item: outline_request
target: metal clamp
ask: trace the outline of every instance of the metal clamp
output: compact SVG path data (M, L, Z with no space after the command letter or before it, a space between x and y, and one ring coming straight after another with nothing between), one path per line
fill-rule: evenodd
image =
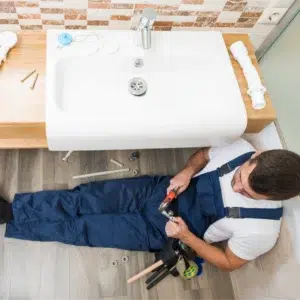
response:
M218 171L219 176L221 177L231 172L232 170L229 164L227 163L223 165L217 169Z
M241 218L241 214L240 207L226 207L227 213L226 217L229 218Z

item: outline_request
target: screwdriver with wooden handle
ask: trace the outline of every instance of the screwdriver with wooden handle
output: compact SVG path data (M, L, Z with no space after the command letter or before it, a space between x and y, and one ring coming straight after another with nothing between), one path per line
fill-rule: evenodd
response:
M176 188L172 190L167 194L167 196L166 197L161 204L158 209L161 213L165 212L165 211L168 207L171 202L177 197L177 193L179 189L180 188Z

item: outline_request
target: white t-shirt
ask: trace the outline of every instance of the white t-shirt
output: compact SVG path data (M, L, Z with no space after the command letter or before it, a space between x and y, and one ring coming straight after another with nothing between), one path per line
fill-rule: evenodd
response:
M280 230L281 220L249 219L243 219L223 218L211 225L207 230L204 236L206 242L211 243L228 240L228 246L235 255L246 260L252 260L268 251L274 246L279 235ZM233 191L231 184L232 178L235 172L234 171L220 178L220 182L223 200L225 207L265 208L276 208L282 206L281 201L259 200L253 200ZM209 153L210 161L204 169L196 176L213 170L227 162L247 152L255 151L254 147L244 139L240 139L235 142L227 146L220 148L210 148Z

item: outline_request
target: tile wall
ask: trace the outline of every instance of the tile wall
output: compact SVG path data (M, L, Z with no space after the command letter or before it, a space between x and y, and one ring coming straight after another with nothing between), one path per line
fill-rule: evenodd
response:
M40 0L14 1L0 0L0 31L5 30L17 31L21 30L62 29L135 29L144 8L149 7L154 8L158 15L153 29L166 31L175 30L219 30L223 32L238 33L249 33L256 48L272 30L294 1L295 0L146 0ZM269 20L270 16L275 15L275 19Z

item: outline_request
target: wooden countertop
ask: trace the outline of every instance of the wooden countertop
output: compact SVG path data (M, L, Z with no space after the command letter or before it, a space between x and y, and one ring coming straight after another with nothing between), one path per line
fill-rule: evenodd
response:
M1 108L0 121L0 148L47 148L45 129L45 73L46 51L46 33L43 31L24 31L18 34L18 44L10 51L6 62L0 66L0 104ZM266 94L267 106L262 110L253 110L251 104L251 100L247 93L247 83L239 65L230 54L231 60L240 88L245 103L248 119L248 123L246 132L253 133L258 132L275 119L276 115L270 99ZM240 40L243 41L247 48L252 61L258 70L258 63L255 56L255 52L248 35L242 34L224 34L223 37L228 49L233 42ZM20 82L21 78L34 69L40 74L34 90L28 88L34 77L33 76L23 83Z

